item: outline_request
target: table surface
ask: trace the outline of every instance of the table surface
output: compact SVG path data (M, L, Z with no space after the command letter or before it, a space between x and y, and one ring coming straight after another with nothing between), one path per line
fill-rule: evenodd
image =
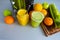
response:
M25 27L20 26L16 21L14 24L8 25L4 23L4 19L3 12L4 9L8 9L12 10L12 8L9 0L0 0L0 40L60 40L60 32L57 33L48 37L45 36L43 31L41 27L40 26L37 28L32 28L29 24ZM34 3L39 3L37 2L42 3L45 1L49 3L55 3L59 10L60 10L60 0L35 0Z

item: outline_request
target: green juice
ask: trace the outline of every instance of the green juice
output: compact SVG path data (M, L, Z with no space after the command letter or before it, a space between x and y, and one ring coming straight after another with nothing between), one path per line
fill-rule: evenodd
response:
M34 11L33 13L32 11L31 23L32 27L34 27L34 28L38 27L43 20L44 19L44 15L40 12L38 12Z

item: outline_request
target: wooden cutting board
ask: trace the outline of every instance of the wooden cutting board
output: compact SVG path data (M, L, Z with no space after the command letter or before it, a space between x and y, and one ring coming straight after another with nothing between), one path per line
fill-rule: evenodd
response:
M48 36L56 33L60 31L60 28L54 28L54 26L49 27L49 29L42 21L41 26L46 36Z
M56 33L60 31L60 28L54 28L56 27L54 22L53 25L49 26L49 27L44 24L44 21L43 23L42 21L41 26L46 36L48 36ZM49 12L46 17L51 17L52 18L50 13L48 9L48 13Z

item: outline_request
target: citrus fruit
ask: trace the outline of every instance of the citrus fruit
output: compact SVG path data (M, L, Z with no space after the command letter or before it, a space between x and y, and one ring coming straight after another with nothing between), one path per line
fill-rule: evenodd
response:
M43 8L41 12L44 14L45 17L47 15L47 11L44 9Z
M35 11L41 11L43 9L42 4L38 3L36 3L33 8Z
M49 6L50 5L46 2L45 1L42 5L44 9L47 9Z
M47 17L44 19L44 23L48 26L52 25L53 23L53 19L49 17Z
M30 19L31 19L31 15L33 11L30 11L29 14Z
M11 16L7 16L4 18L4 22L7 24L10 24L14 23L14 18Z
M5 9L3 13L4 16L11 16L12 14L12 13L9 9Z

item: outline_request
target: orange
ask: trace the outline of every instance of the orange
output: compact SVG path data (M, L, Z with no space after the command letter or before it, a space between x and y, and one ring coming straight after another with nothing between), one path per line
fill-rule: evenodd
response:
M7 24L10 24L14 23L14 18L11 16L7 16L4 18L4 22Z
M29 12L29 16L31 20L31 15L33 11L33 10Z
M52 25L53 23L53 19L49 17L47 17L44 19L44 23L48 26Z
M41 11L43 9L42 4L38 3L36 3L33 8L35 11Z
M41 12L43 13L44 16L48 15L47 14L47 10L43 9L42 10Z

